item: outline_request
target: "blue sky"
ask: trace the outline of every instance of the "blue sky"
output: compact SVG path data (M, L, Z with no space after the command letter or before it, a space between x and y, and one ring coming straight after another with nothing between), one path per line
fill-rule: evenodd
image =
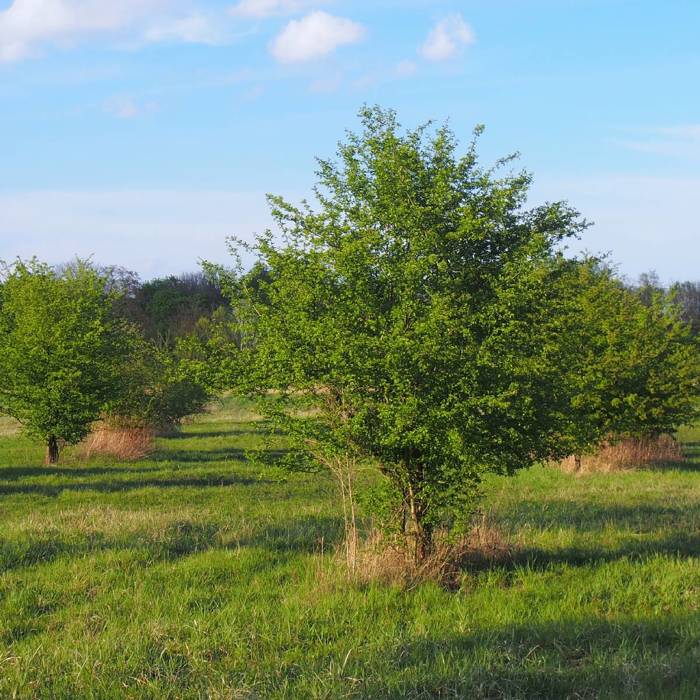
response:
M700 4L697 0L465 0L119 0L0 0L0 258L36 255L52 263L91 254L97 262L121 264L148 277L194 269L199 258L225 260L225 236L249 237L269 224L264 196L267 191L297 199L307 195L314 180L314 156L329 156L365 101L395 108L408 127L429 118L448 120L465 142L477 122L487 124L480 148L486 162L516 150L522 153L522 165L535 173L532 202L565 198L596 224L577 247L597 252L609 251L625 275L656 268L664 280L700 278L700 227L696 203L700 198Z

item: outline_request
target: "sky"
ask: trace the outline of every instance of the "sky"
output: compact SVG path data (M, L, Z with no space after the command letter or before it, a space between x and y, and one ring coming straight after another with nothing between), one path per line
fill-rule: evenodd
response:
M700 278L700 77L700 4L699 0L177 0L0 0L0 260L34 256L53 264L88 255L97 263L123 265L146 278L195 270L200 259L227 262L226 236L249 239L270 225L265 193L281 194L294 201L309 196L315 180L315 158L332 156L346 129L358 127L357 112L364 103L396 108L401 123L410 128L428 119L447 121L466 145L476 124L487 126L478 148L485 164L518 150L521 166L535 174L531 204L565 199L594 224L572 248L609 255L622 273L630 277L655 269L663 281Z

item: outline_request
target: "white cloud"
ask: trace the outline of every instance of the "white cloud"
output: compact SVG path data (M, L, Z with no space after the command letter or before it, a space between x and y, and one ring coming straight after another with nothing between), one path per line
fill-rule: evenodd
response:
M252 102L256 101L262 97L265 93L265 87L261 84L257 84L244 91L241 99L245 102Z
M48 47L70 47L93 36L122 36L127 31L132 39L135 35L139 40L154 41L177 41L195 43L212 43L219 38L215 22L203 15L193 14L180 17L173 14L179 4L174 0L14 0L7 9L0 11L0 62L14 61L36 55Z
M229 13L234 16L253 18L264 18L291 14L306 9L311 6L321 4L325 0L240 0L237 4L230 8Z
M45 43L70 44L89 34L108 32L122 28L143 17L163 2L159 0L123 0L119 2L104 2L100 0L15 0L8 8L0 13L0 60L8 61L21 59L34 54Z
M321 57L330 53L340 46L356 43L364 37L366 30L362 25L349 19L334 16L322 11L314 11L301 19L290 21L273 41L270 47L271 53L279 63L294 63L308 61Z
M426 59L432 61L444 61L454 57L462 47L471 45L476 41L474 32L460 14L456 13L443 18L434 26L420 50L420 54Z
M684 125L661 127L651 130L657 133L663 135L676 138L696 141L700 141L700 124L688 124Z

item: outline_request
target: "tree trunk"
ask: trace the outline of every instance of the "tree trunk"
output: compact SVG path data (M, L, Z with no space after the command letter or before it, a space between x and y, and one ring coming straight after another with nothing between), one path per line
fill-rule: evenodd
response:
M579 454L574 455L575 470L576 472L580 472L582 467L582 459L580 454Z
M433 540L432 535L432 528L421 523L417 526L416 533L416 562L422 562L430 555L432 551Z
M54 436L50 436L47 441L46 464L50 464L49 465L58 463L59 457L59 447L57 438Z
M421 562L429 555L432 549L432 527L424 523L424 512L421 504L418 502L410 485L408 490L409 512L413 536L415 539L415 544L414 557L416 562Z

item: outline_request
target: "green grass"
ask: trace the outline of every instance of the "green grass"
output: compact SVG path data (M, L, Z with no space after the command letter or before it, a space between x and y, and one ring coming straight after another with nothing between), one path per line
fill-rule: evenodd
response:
M389 585L351 586L325 555L341 537L341 521L331 482L300 474L283 480L245 463L245 450L261 444L260 428L241 407L229 402L223 410L185 428L181 436L159 440L158 451L137 464L94 459L82 464L69 455L59 467L42 467L43 449L8 430L0 434L0 697L98 698L698 698L700 684L700 430L682 434L692 460L681 468L576 477L551 468L536 468L511 479L494 478L485 486L488 518L519 546L513 563L465 572L457 592L426 583L407 591Z

